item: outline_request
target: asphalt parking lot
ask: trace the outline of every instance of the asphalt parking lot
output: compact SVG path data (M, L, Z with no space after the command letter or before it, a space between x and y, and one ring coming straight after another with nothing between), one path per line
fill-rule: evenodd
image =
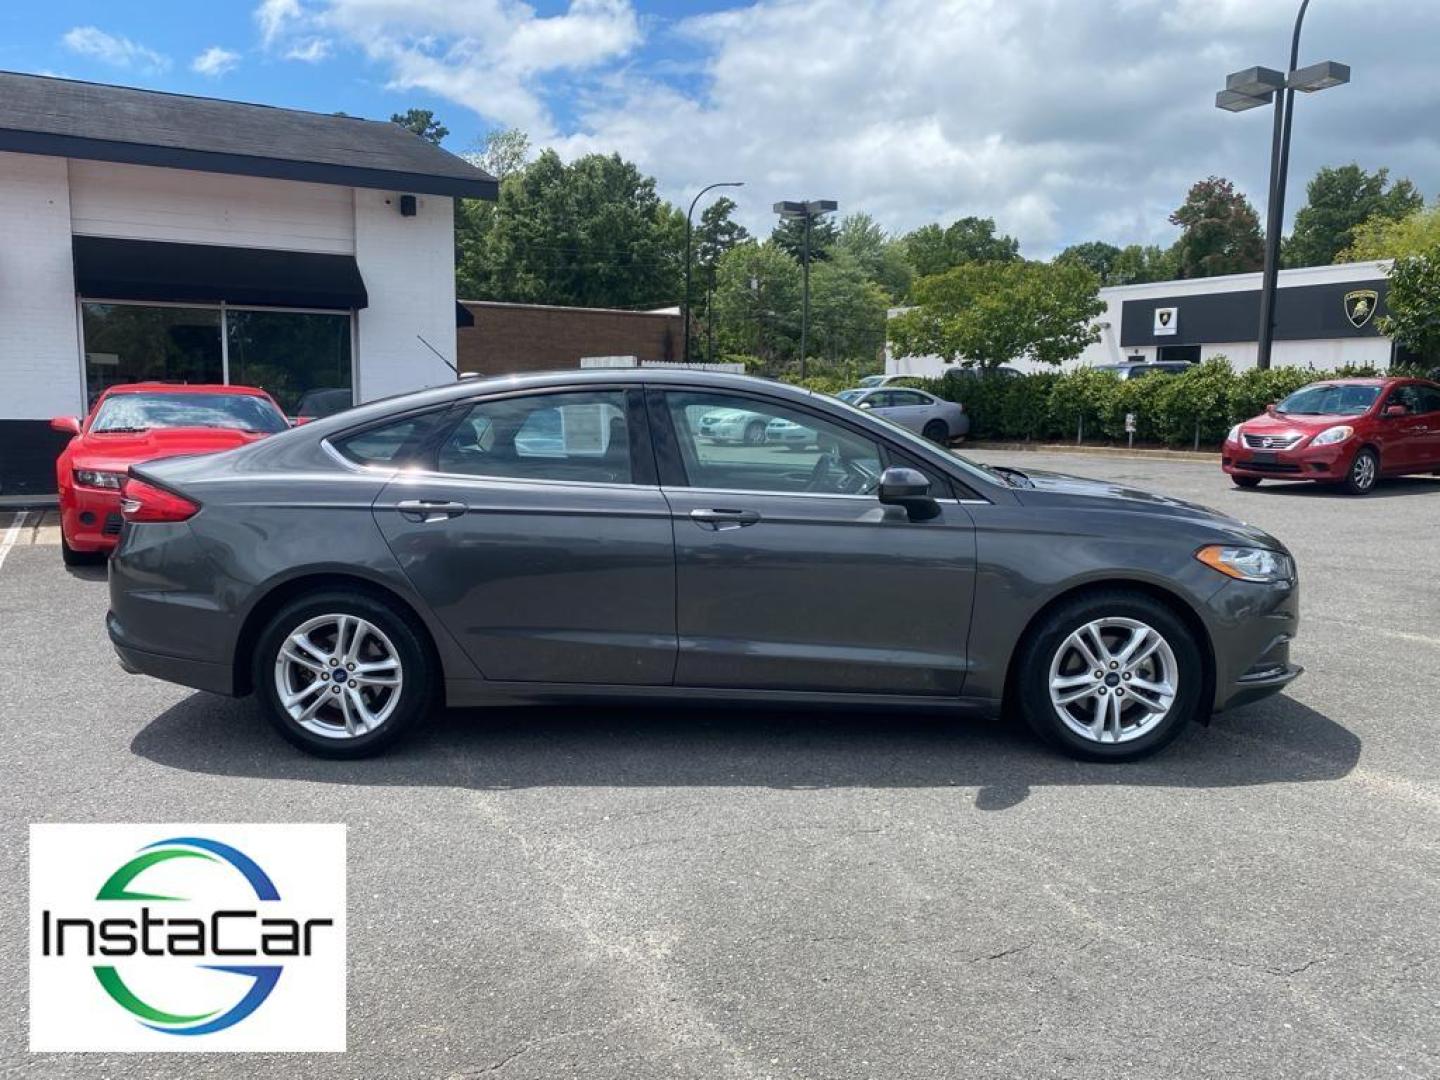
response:
M42 526L9 547L0 570L0 870L8 883L0 902L0 1077L302 1077L1089 1078L1440 1076L1440 510L1440 479L1393 480L1362 501L1295 484L1236 491L1211 463L985 453L983 459L1110 478L1203 502L1269 528L1294 549L1303 577L1303 626L1293 655L1309 672L1286 695L1222 715L1154 760L1111 768L1058 758L1006 723L901 715L737 710L497 710L447 713L389 757L354 764L312 760L276 737L248 704L122 674L103 633L104 572L67 572ZM26 1050L26 825L32 821L339 821L349 824L349 1053L329 1056L30 1056Z

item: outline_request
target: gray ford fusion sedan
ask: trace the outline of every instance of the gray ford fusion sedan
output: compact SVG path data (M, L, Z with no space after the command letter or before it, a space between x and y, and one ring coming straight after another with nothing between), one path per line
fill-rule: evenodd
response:
M220 455L165 460L133 467L124 494L124 529L110 568L109 633L125 668L224 695L256 694L284 737L315 754L350 757L381 750L437 706L572 700L658 700L947 707L988 712L1011 704L1039 734L1072 755L1105 760L1135 759L1167 744L1197 718L1280 690L1300 673L1288 656L1299 612L1296 568L1281 542L1256 528L1195 505L1105 483L971 464L903 428L822 395L767 381L681 369L575 371L460 383L361 406ZM720 410L738 410L815 432L810 446L702 438L701 419Z

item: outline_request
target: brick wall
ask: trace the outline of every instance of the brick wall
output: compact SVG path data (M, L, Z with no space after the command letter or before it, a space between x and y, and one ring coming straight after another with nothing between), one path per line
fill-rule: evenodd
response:
M672 361L678 359L683 347L683 324L679 314L657 314L619 310L464 301L475 320L474 327L462 327L457 330L459 367L462 373L498 374L576 368L583 356L634 356L643 361Z

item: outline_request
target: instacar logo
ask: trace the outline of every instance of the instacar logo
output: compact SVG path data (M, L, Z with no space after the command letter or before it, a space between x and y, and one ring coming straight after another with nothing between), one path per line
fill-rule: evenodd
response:
M36 825L31 828L31 1050L344 1050L344 826L260 825L187 827ZM77 896L73 884L87 877L100 883ZM99 863L99 850L123 853ZM142 843L123 842L147 833Z

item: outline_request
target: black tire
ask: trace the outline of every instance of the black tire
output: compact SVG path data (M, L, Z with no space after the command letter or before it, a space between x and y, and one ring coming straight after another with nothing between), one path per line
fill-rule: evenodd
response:
M1169 606L1143 593L1119 589L1080 595L1046 614L1022 643L1016 666L1014 688L1022 714L1031 728L1047 742L1074 757L1095 761L1119 762L1139 759L1157 752L1179 737L1207 708L1207 682L1202 649L1192 630ZM1177 688L1168 713L1148 730L1124 742L1100 743L1075 732L1061 718L1050 696L1050 664L1070 634L1092 621L1113 618L1139 620L1163 637L1175 659Z
M259 634L251 661L252 683L268 719L286 740L312 754L326 758L349 759L371 756L387 748L432 711L439 698L438 690L440 673L424 627L412 613L363 591L332 589L305 594L292 601L274 615ZM276 681L276 660L282 642L307 621L329 614L357 616L371 623L389 639L399 659L403 678L397 705L373 731L343 738L332 738L311 731L297 723L282 706Z
M927 439L942 446L947 445L949 440L949 427L943 420L933 420L926 423L922 430L922 436Z
M1252 489L1259 486L1262 478L1258 477L1236 475L1232 474L1231 478L1234 484L1239 487L1248 489Z
M1380 475L1380 462L1378 454L1372 448L1364 447L1358 451L1341 486L1349 495L1362 496L1374 490Z
M104 563L107 557L106 552L96 552L80 551L71 547L62 532L61 541L61 552L63 564L68 567L87 567L100 565Z
M744 429L743 440L745 445L753 446L765 443L766 426L763 421L756 420L748 423Z

